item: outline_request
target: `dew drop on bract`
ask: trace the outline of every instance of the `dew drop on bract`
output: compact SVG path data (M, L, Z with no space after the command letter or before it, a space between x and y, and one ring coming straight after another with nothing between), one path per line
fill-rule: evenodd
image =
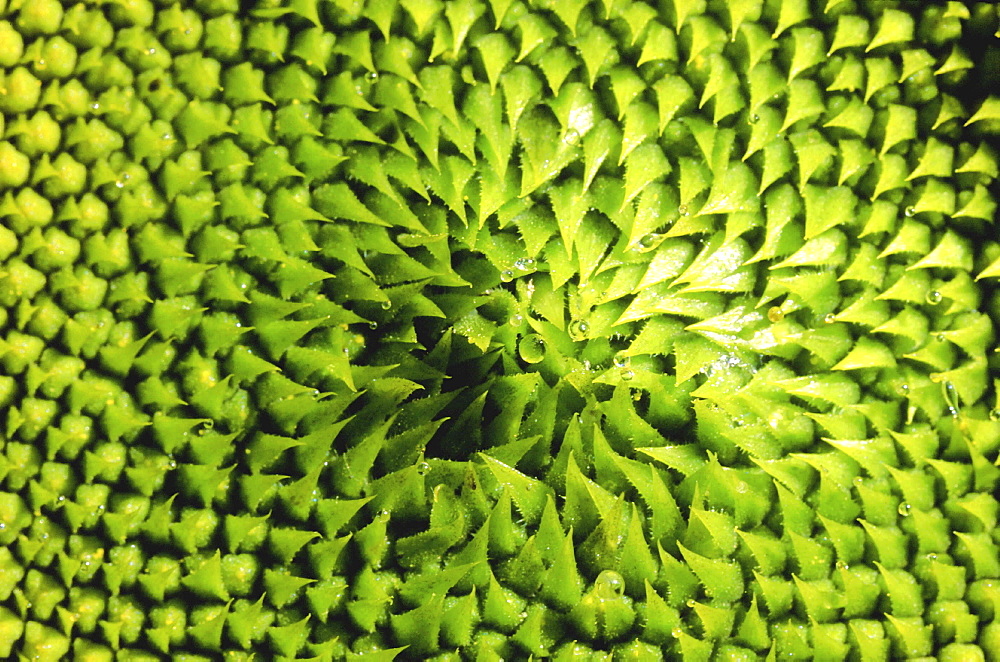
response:
M530 258L519 258L515 263L514 267L521 271L528 271L533 269L535 265L534 259Z
M527 334L519 340L518 348L518 352L521 358L527 363L533 364L541 362L544 358L545 354L545 345L543 339L537 334Z
M368 327L372 330L376 330L378 327L378 323L375 321L370 321Z
M514 314L516 315L511 316L509 320L509 324L516 327L521 325L524 320L523 316L519 314Z
M897 511L900 516L905 517L910 515L911 507L910 503L904 502L900 502L899 507L898 505Z
M372 82L376 82L379 78L378 72L374 71L369 71L365 76L366 80Z
M630 357L623 352L619 352L614 355L613 359L613 363L615 367L620 368L626 368L630 363Z
M594 585L595 591L599 597L606 599L614 599L622 596L624 592L624 580L621 574L612 570L604 570L597 577Z
M759 115L757 113L753 113L749 115L748 119L748 123L752 125L752 124L756 124L760 119Z
M574 320L570 322L568 329L569 334L573 340L584 340L589 330L589 324L582 320Z
M623 370L620 372L620 376L623 381L630 381L634 378L635 374L633 370Z
M662 235L655 233L648 233L639 239L639 240L635 245L635 250L641 253L647 252L654 249L661 243Z
M514 275L512 271L508 269L501 271L500 278L502 282L509 282L513 279Z
M391 300L386 300L381 303L381 308L384 310L388 310L392 307L392 303Z
M989 413L989 417L991 421L1000 421L1000 408L992 408Z
M578 143L580 139L580 134L576 130L570 129L565 134L563 138L563 142L570 145L574 145Z
M426 475L431 469L431 465L426 461L422 461L417 465L416 469L418 474L422 475Z
M916 212L915 208L912 206L907 206L904 211L904 215L909 218L914 216Z
M928 304L933 305L939 304L943 300L943 296L940 291L934 290L927 293L925 299Z
M682 216L687 216L691 213L690 212L688 205L684 204L681 204L678 208L678 213Z
M832 313L829 313L824 316L824 322L827 324L831 324L835 322L836 320L836 315Z
M779 306L772 306L768 311L767 316L770 322L775 323L782 321L784 318L784 313Z

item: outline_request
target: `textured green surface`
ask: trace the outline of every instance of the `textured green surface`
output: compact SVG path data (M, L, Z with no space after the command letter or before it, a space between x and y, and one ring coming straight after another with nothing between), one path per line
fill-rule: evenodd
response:
M0 657L26 660L469 659L1000 659L999 372L994 350L1000 251L994 222L997 186L996 8L990 3L838 0L537 0L290 0L286 2L0 0L0 473Z

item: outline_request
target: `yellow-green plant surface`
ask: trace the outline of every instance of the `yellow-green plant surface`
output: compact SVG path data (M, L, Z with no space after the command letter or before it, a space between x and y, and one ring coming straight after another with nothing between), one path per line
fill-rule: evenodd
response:
M996 230L997 9L992 2L837 0L0 0L0 652L11 660L511 660L1000 659L999 358L994 354L1000 251Z

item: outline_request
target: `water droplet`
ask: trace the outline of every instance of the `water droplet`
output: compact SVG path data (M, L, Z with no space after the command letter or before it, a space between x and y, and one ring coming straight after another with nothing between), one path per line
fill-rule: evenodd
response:
M391 309L392 305L392 304L391 300L386 300L381 303L381 307L383 310L387 310Z
M649 233L640 238L635 246L635 250L641 253L644 253L652 250L660 244L662 240L662 235L655 233Z
M526 363L535 364L540 362L544 359L545 353L545 345L543 339L537 334L529 334L520 339L518 346L518 352L520 356Z
M989 413L989 417L991 421L1000 421L1000 407L991 409Z
M904 215L907 217L912 217L915 215L916 211L914 207L912 206L907 206L904 211Z
M928 304L933 305L939 304L943 300L943 296L940 291L934 290L927 293L925 299Z
M896 390L898 394L903 396L907 396L909 391L909 385L904 383L898 386Z
M784 313L779 306L772 306L768 311L767 316L770 322L775 323L782 321L784 318Z
M620 372L620 376L623 381L630 381L634 378L635 374L633 370L623 370Z
M632 394L632 400L636 402L640 401L642 397L642 392L639 390L635 390Z
M688 599L685 603L685 605L689 608L693 608L698 604L696 600L692 599Z
M577 340L577 341L585 339L587 334L589 331L589 325L586 321L580 320L574 320L570 322L568 329L569 334L573 340Z
M374 71L369 71L365 76L366 80L372 82L376 82L379 78L378 72Z
M509 320L509 324L516 327L521 325L524 320L523 316L519 314L514 314Z
M687 204L681 204L678 208L678 213L682 216L690 216L690 210Z
M514 277L513 271L507 269L500 272L500 278L502 282L510 282Z
M519 258L515 263L515 268L522 271L528 271L534 269L535 264L535 260L531 258Z
M903 517L906 517L910 515L911 507L909 503L905 502L901 502L897 509L898 514Z
M679 638L683 635L683 631L680 627L676 627L671 630L671 635L675 638Z
M934 334L935 339L939 342L944 342L948 339L947 338L945 334L941 332Z
M748 123L752 125L752 124L756 124L760 119L759 115L756 113L752 113L748 118Z
M594 588L599 598L610 599L621 597L624 593L624 580L621 574L612 570L605 570L600 573L595 581Z
M824 322L827 324L831 324L835 322L836 320L836 315L832 313L829 313L824 316Z
M146 54L149 55L153 55L156 53L156 49L151 47L146 50Z
M374 330L378 328L378 323L375 321L370 321L368 327L372 330Z
M419 475L425 475L431 470L431 466L427 461L422 461L417 465L416 470Z
M573 129L569 129L564 135L563 140L566 144L573 145L577 144L580 140L580 135L577 131Z
M613 363L615 367L620 368L626 368L630 363L630 357L623 352L618 352L613 358Z

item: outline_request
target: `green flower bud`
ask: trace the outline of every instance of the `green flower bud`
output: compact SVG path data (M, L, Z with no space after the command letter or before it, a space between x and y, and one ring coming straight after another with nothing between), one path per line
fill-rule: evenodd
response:
M125 643L134 643L142 633L145 620L145 609L132 597L113 595L108 602L108 607L105 620L109 623L119 625L118 638ZM106 566L104 571L108 571Z
M87 167L78 162L68 152L61 152L52 162L43 182L43 192L48 198L55 199L63 198L68 195L74 195L82 193L87 183ZM38 177L40 168L36 168L35 176Z
M0 262L4 262L17 250L19 242L15 233L4 226L0 226Z
M55 608L64 598L67 591L54 579L32 567L28 572L23 585L25 594L31 604L31 616L43 621L48 620Z
M30 171L30 159L24 154L19 152L10 142L0 142L0 189L19 187L27 181Z
M121 150L124 145L123 137L110 128L101 120L94 118L85 124L81 118L66 131L65 140L65 145L71 148L74 157L79 161L88 165L92 165L100 159L105 159L113 153Z
M60 35L56 35L45 40L38 57L33 64L34 73L42 80L65 79L72 75L76 67L78 54L75 46Z
M250 26L246 40L246 46L250 49L253 61L259 64L274 64L282 61L288 44L289 36L289 30L286 25L271 21L263 21Z
M12 198L17 212L12 222L16 223L15 227L21 228L22 233L33 227L41 227L50 223L54 215L54 211L51 202L32 188L23 188Z
M12 123L8 131L8 135L14 136L19 150L29 156L35 157L43 153L51 153L56 151L60 145L61 139L61 130L59 124L53 120L49 113L43 110L34 114L28 119Z
M194 50L198 48L203 32L203 24L197 12L190 8L181 10L180 5L174 4L159 13L157 24L157 31L161 35L166 46L174 53Z
M169 646L182 644L186 637L187 613L184 603L177 601L171 601L164 605L156 607L150 611L150 623L158 634L157 641L164 653Z
M79 3L72 6L64 15L63 24L64 33L70 42L80 48L105 48L112 44L114 37L114 28L100 9L90 7L84 3Z
M172 126L164 120L158 119L141 127L130 142L130 147L133 158L140 161L145 161L148 166L154 169L158 169L165 159L175 156L180 144L175 138Z
M40 662L58 662L64 659L70 649L70 639L65 635L52 628L43 625L35 621L28 621L25 626L23 643L21 647L21 654L27 659L36 660Z
M169 69L172 59L168 50L146 29L134 26L117 31L115 38L115 47L123 56L126 62L134 69L141 71L161 69Z
M32 37L42 34L53 34L59 30L63 17L63 9L61 3L56 0L27 0L21 5L17 20L17 26L22 33Z
M70 222L70 234L80 239L92 232L103 230L109 219L109 209L106 203L92 193L87 192L76 201L63 208L60 215Z
M44 377L40 385L40 390L43 395L49 398L57 398L73 383L78 379L85 367L85 363L79 358L60 354L48 348L43 355L41 365Z
M9 545L15 541L19 533L31 524L31 514L21 497L16 494L5 492L0 492L0 544ZM0 562L0 573L10 573L13 566ZM0 585L4 584L4 580L0 580ZM12 489L19 489L19 487L12 486Z
M0 21L0 68L11 68L19 62L22 56L24 48L24 43L22 34L11 25L9 21Z
M87 482L91 482L96 478L103 482L114 483L124 469L127 461L127 449L122 443L108 442L96 446L93 451L86 451L84 461L84 477Z
M126 27L132 25L147 27L152 26L155 16L155 8L149 0L115 0L109 4L109 18L119 27Z
M220 84L221 65L218 61L195 52L177 56L174 61L174 70L179 87L190 96L206 101L214 98L222 88Z
M133 319L144 314L152 300L149 294L149 274L145 272L133 272L123 274L111 280L105 305L111 307L119 319Z
M67 414L62 416L59 428L49 427L46 443L48 456L55 457L57 453L63 459L72 460L76 458L81 450L90 443L92 435L92 422L89 417L75 414Z
M172 538L186 552L191 554L209 545L215 533L219 523L218 515L212 509L185 509L181 514L180 520L170 527Z
M175 125L189 148L196 148L206 141L226 133L233 134L237 132L230 126L230 119L232 115L232 110L224 104L192 99L176 118Z
M162 602L165 596L173 594L180 589L180 583L183 572L180 564L176 559L165 556L154 556L148 561L142 574L137 578L148 595L158 602ZM166 625L165 620L160 620L159 626ZM152 622L157 623L155 617Z
M95 588L75 586L69 590L69 611L74 617L74 624L77 631L87 634L94 631L97 627L98 621L105 612L106 606L106 598L103 592ZM86 562L93 564L94 562L88 558Z
M5 75L0 72L0 111L12 114L26 112L37 106L42 92L42 83L23 67L18 67Z
M215 209L218 205L214 192L207 190L189 195L185 194L179 195L174 202L174 213L184 236L190 236L203 227L215 221L216 214ZM169 289L164 291L169 293Z
M25 625L23 620L5 607L0 607L0 656L5 657L10 657L16 644L20 641ZM2 567L2 560L0 560L0 567Z
M11 330L3 340L1 345L7 350L0 359L0 364L9 375L22 374L30 364L37 362L44 348L45 342L38 337Z
M68 235L60 229L50 227L45 230L42 245L32 253L32 261L35 266L42 271L48 273L70 266L77 260L80 254L80 241Z
M25 330L31 334L51 341L59 335L69 316L50 298L46 296L35 297L34 306L35 310L31 317Z
M18 430L18 435L26 441L30 442L35 440L43 431L47 429L57 413L57 407L55 402L47 399L31 398L26 398L21 401L20 412L22 420Z
M108 286L107 281L97 276L89 269L79 266L72 271L65 269L54 274L51 278L51 290L58 293L60 302L63 308L68 311L94 311L102 307Z
M238 60L242 50L243 29L238 19L231 13L226 13L210 19L204 24L205 31L203 47L207 54L223 62L230 62Z

